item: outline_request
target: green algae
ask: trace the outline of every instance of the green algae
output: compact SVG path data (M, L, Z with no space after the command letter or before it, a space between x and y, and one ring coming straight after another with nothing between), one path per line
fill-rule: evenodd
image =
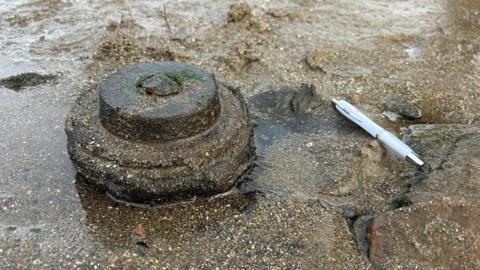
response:
M167 77L179 85L181 85L185 82L194 80L199 81L205 80L204 79L186 70L178 70L180 71L167 72L166 75Z
M41 84L46 83L56 78L56 76L52 75L43 75L36 73L30 72L26 72L28 73L24 73L17 75L11 76L7 78L0 80L0 85L1 85L12 90L17 91L17 92L21 90L25 87L31 86L35 86Z

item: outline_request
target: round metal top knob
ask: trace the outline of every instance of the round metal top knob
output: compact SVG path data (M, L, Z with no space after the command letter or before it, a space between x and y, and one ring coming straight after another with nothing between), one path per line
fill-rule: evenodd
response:
M100 119L103 126L116 135L126 139L153 142L159 142L190 137L206 130L214 124L220 113L220 103L218 98L216 82L212 75L198 68L183 63L165 62L152 62L154 63L141 64L114 74L109 77L105 84L100 87L99 95L100 105Z
M166 96L175 94L179 93L182 83L176 80L174 80L168 76L163 74L160 75L156 74L142 79L137 83L140 88L141 93L146 94L161 96Z

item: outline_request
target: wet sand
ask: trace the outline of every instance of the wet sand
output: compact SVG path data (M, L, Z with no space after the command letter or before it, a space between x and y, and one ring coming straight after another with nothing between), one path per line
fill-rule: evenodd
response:
M479 4L474 0L448 1L319 1L313 0L247 1L248 6L232 12L230 6L236 1L169 1L148 3L116 0L91 3L87 1L40 0L36 1L1 1L0 9L0 80L27 72L53 76L18 89L0 88L0 269L101 268L152 268L233 269L244 268L359 269L379 266L434 267L418 258L406 262L383 259L380 254L402 257L401 251L366 254L359 247L353 224L360 216L385 216L387 227L401 209L426 205L422 196L403 201L406 191L417 192L405 178L418 172L415 167L392 156L362 131L336 113L329 101L330 97L344 98L357 105L383 126L396 132L412 124L479 124L480 103ZM247 101L255 128L258 159L254 170L232 195L151 209L122 205L86 185L76 174L66 151L65 117L78 95L116 70L133 64L153 60L175 60L197 65L215 74L218 80L240 88ZM281 86L299 86L304 83L314 85L320 101L302 107L302 114L278 109L278 103L291 101L277 97ZM392 122L383 116L383 101L392 96L401 96L422 110L422 119ZM475 206L476 201L460 187L442 197L462 197ZM420 142L415 145L434 165L438 157ZM461 176L474 182L478 164L471 161L468 176ZM440 179L445 175L435 175L427 179ZM436 254L445 254L440 244ZM141 223L144 233L135 232ZM428 237L427 243L437 243ZM474 241L473 251L479 251Z

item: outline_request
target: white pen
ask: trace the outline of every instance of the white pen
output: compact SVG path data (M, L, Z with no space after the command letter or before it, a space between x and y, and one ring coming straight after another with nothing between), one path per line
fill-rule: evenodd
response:
M332 99L332 101L335 105L337 110L343 115L366 131L372 136L380 141L385 147L396 155L418 166L423 166L425 163L411 148L398 138L378 125L366 116L355 107L349 103L343 100Z

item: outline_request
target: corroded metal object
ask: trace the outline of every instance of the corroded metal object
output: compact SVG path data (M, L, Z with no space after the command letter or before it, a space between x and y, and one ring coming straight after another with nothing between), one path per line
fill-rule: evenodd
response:
M155 62L138 65L115 73L102 85L86 92L76 102L66 121L66 131L68 139L68 151L78 171L87 181L105 188L115 199L137 203L159 204L199 197L206 197L227 191L233 187L236 181L251 165L254 155L254 148L252 140L252 130L244 100L238 91L216 81L212 75L198 68L186 64L170 62Z

